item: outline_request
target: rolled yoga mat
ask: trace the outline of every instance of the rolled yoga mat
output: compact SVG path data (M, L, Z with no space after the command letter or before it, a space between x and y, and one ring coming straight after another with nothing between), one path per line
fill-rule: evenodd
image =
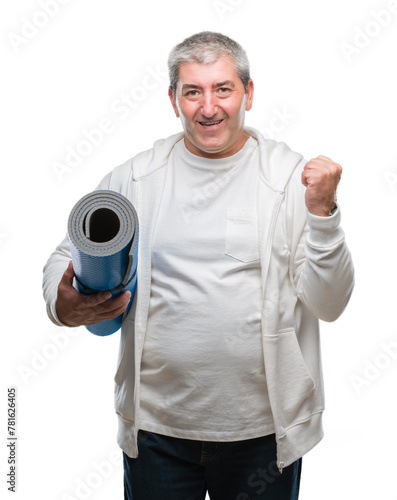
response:
M129 290L131 294L130 302L125 313L113 319L86 326L91 333L102 336L110 335L119 329L130 307L135 292L137 278L136 274L138 249L139 229L137 214L133 206L129 200L117 192L104 190L99 190L86 195L78 201L71 211L68 222L68 232L75 275L75 286L78 291L85 294L91 294L109 290L114 295Z

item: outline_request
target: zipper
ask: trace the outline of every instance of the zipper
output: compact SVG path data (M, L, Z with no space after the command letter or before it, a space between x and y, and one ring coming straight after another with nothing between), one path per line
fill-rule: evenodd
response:
M266 281L267 275L271 257L271 248L274 236L275 228L277 219L284 196L284 193L280 193L278 190L277 194L278 198L275 203L276 205L273 210L272 217L268 234L269 238L268 236L266 243L265 253L267 256L266 270L266 274L265 283ZM282 474L285 462L281 461L278 464L278 469L281 475ZM278 442L277 445L278 447Z

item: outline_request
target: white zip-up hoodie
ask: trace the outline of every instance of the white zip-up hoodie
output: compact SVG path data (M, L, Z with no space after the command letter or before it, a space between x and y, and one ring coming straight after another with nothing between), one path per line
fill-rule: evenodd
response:
M289 465L313 448L323 438L322 419L324 401L318 319L333 321L341 314L348 302L354 286L353 264L340 225L340 208L331 217L320 217L308 213L304 201L305 189L301 182L301 173L306 162L301 155L292 151L286 144L264 139L256 129L246 128L246 132L259 142L261 173L258 185L258 224L263 295L262 324L263 351L267 385L277 440L277 462L280 470ZM115 377L115 406L119 421L118 443L129 457L138 457L137 434L139 429L140 367L148 316L151 284L151 259L153 235L165 184L168 157L174 145L183 137L183 132L155 143L152 149L143 152L116 168L103 179L97 189L108 189L119 192L128 198L137 210L140 227L137 280L137 288L131 310L122 325L118 365ZM44 269L43 291L49 317L55 324L62 325L55 312L57 287L71 257L67 237L50 257Z

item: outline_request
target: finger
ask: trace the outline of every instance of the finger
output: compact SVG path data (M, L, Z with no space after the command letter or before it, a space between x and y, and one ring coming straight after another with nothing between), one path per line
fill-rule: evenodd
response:
M87 307L92 307L94 308L108 301L112 296L111 292L107 291L103 291L105 292L99 292L92 295L85 295L84 293L84 305Z
M127 309L131 295L131 292L125 292L120 296L114 297L105 304L98 306L97 307L93 314L91 322L94 323L105 320L112 319L118 316L123 313Z
M112 297L111 299L104 303L98 306L98 311L101 313L107 313L111 314L118 309L127 306L129 302L131 297L131 291L127 291L123 293Z
M74 272L72 261L70 260L68 264L68 266L63 275L61 280L62 280L66 283L70 284L71 285L73 284Z
M103 312L109 312L123 304L128 302L131 296L131 292L127 291L121 294L116 295L112 296L111 292L107 291L92 295L86 295L86 304L94 308L98 308L98 311Z
M96 315L96 321L103 321L109 319L113 319L124 313L128 306L128 301L126 304L106 313L100 313Z
M330 165L338 165L338 164L328 157L324 156L325 155L320 155L315 158L313 158L306 163L305 167L310 169L316 167Z
M336 174L340 176L342 172L342 166L328 157L320 155L315 159L311 161L315 161L315 165L326 167Z
M301 174L301 181L303 185L307 187L308 186L307 177L307 171L304 169Z

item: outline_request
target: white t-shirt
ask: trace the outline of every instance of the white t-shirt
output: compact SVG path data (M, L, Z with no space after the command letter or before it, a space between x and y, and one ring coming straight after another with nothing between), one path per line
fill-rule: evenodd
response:
M236 155L215 160L198 157L186 149L183 139L177 143L169 159L167 178L153 241L151 296L148 323L144 345L141 370L140 405L140 428L170 436L207 441L233 441L263 436L274 432L266 385L261 334L262 291L257 231L256 196L259 173L259 154L256 140L251 137Z

